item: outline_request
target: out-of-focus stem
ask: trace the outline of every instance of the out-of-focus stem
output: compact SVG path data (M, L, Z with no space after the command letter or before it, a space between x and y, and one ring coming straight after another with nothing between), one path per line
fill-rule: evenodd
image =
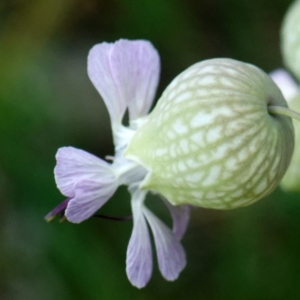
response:
M287 116L297 120L300 121L300 113L297 112L288 108L277 106L268 106L268 112L271 114L277 114Z

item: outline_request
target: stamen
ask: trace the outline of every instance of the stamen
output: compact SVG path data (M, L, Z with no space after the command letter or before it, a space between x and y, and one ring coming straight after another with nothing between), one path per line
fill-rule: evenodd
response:
M115 157L110 155L106 155L105 158L107 161L114 161L114 159Z

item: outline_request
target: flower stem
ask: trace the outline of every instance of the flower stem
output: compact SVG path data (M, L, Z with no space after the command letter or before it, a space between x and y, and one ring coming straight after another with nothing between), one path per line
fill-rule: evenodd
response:
M300 113L299 113L295 111L285 107L275 106L268 106L268 112L271 114L277 114L287 116L297 120L300 121Z

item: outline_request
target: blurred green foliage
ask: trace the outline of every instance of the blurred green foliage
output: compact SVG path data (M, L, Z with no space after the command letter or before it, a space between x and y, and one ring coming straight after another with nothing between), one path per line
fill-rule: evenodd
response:
M266 199L250 207L234 211L193 210L191 224L183 241L188 257L188 264L178 280L172 283L164 281L156 267L149 285L141 290L132 287L125 275L125 256L132 226L131 222L114 222L105 220L91 219L79 225L55 222L48 224L42 219L46 213L64 199L55 186L53 172L56 149L66 145L77 146L101 157L113 151L107 112L99 96L89 81L86 72L86 57L89 49L96 43L124 38L135 39L149 39L160 52L162 64L161 79L158 95L177 74L193 63L210 57L230 57L255 64L268 72L282 65L279 43L279 30L284 13L291 1L281 0L222 0L217 1L175 0L116 0L112 1L90 0L1 0L0 6L0 196L0 300L133 299L237 299L288 300L299 299L300 291L300 195L286 194L278 190ZM130 213L128 192L123 187L101 211L111 215L126 215ZM154 196L147 199L163 217L167 217Z

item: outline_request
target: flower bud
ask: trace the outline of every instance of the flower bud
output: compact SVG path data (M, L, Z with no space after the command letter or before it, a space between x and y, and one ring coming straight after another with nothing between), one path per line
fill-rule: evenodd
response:
M285 16L282 27L281 32L281 41L282 53L285 65L291 70L296 77L300 80L300 1L298 0L293 3L288 10Z
M174 205L187 204L216 209L230 209L248 205L262 198L274 190L282 178L290 162L294 147L293 125L289 117L278 114L271 114L268 110L269 105L287 109L287 104L275 83L262 71L255 66L230 59L212 59L195 64L176 77L166 89L152 112L141 120L141 124L125 151L126 157L144 166L149 172L141 184L141 188L160 193Z

